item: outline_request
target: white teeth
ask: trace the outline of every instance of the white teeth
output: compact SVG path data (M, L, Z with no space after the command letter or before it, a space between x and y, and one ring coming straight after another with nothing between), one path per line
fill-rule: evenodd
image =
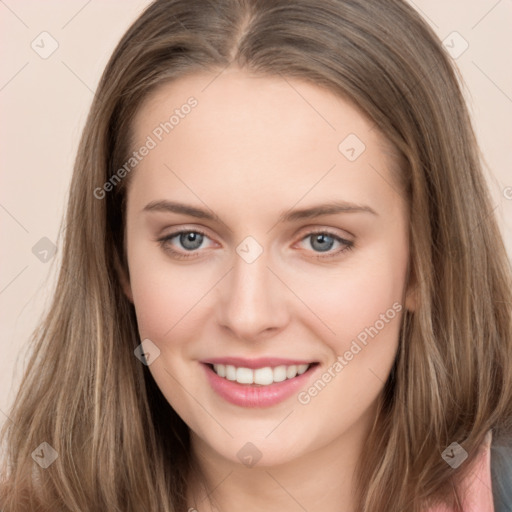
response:
M281 382L287 379L287 370L286 366L278 366L273 369L273 378L274 382Z
M261 385L268 385L273 383L273 371L271 367L267 367L254 370L254 383Z
M292 378L296 376L297 374L297 367L296 365L292 365L288 367L287 366L286 377L288 378Z
M220 376L222 377L226 377L226 369L225 365L213 365L214 367L215 372Z
M248 384L267 385L293 378L304 373L309 368L310 364L294 365L287 366L281 365L273 368L269 367L259 368L255 370L243 367L237 367L230 365L214 364L213 368L216 374L231 381L235 381L241 384Z
M240 367L236 369L236 380L238 383L245 384L252 384L254 381L254 371L250 369L242 367Z
M304 373L307 369L309 365L307 364L302 364L297 367L297 372L299 375Z
M226 379L233 381L237 380L236 379L236 369L235 367L230 365L226 365L225 367ZM224 365L220 365L218 366L222 366Z

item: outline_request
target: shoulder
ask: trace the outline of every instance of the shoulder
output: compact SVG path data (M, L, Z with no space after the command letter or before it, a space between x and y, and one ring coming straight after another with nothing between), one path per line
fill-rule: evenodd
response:
M512 512L512 437L508 438L494 438L491 447L491 474L493 495L495 512Z

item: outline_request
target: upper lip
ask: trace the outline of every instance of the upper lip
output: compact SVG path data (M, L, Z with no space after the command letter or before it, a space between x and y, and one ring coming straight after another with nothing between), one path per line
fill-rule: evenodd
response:
M268 367L274 367L283 365L288 366L295 365L310 364L315 361L308 360L310 361L303 360L272 357L265 357L250 359L238 357L219 357L217 358L210 358L201 362L205 364L216 364L231 365L237 367L243 367L253 369Z

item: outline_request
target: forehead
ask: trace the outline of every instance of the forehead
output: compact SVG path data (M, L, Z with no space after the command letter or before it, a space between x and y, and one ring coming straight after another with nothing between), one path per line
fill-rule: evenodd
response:
M194 108L195 128L202 126L204 131L209 131L210 138L227 126L241 130L240 136L254 134L255 130L262 128L270 135L273 129L294 129L289 135L304 136L310 139L319 137L336 140L348 129L361 136L371 137L372 141L392 149L387 140L374 129L374 124L353 104L325 87L321 87L303 79L275 76L257 75L236 68L217 72L198 72L189 74L159 86L141 105L133 122L134 134L138 140L154 129L154 122L165 122L192 97L196 99L199 108ZM283 145L286 140L282 139L278 142Z
M146 189L151 189L153 194L189 185L201 195L224 194L236 190L239 197L271 196L278 190L291 190L285 200L290 201L309 190L312 195L334 189L352 191L357 184L360 196L364 196L362 183L373 181L375 187L385 187L385 180L393 181L390 172L395 163L392 146L359 109L338 95L304 80L281 77L257 76L235 69L217 73L199 73L183 77L163 85L151 94L138 111L132 126L134 149L141 147L151 138L153 147L137 166L133 181ZM359 197L362 202L368 197Z

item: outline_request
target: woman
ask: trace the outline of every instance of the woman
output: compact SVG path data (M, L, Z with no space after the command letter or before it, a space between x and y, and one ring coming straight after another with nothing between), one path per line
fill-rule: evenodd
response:
M348 511L508 510L506 459L512 436L511 284L508 263L481 172L477 146L454 69L431 30L411 7L401 1L173 1L154 1L125 34L105 69L82 137L69 198L62 268L52 308L35 337L35 352L10 416L15 427L3 429L8 449L1 502L4 510L298 510Z

